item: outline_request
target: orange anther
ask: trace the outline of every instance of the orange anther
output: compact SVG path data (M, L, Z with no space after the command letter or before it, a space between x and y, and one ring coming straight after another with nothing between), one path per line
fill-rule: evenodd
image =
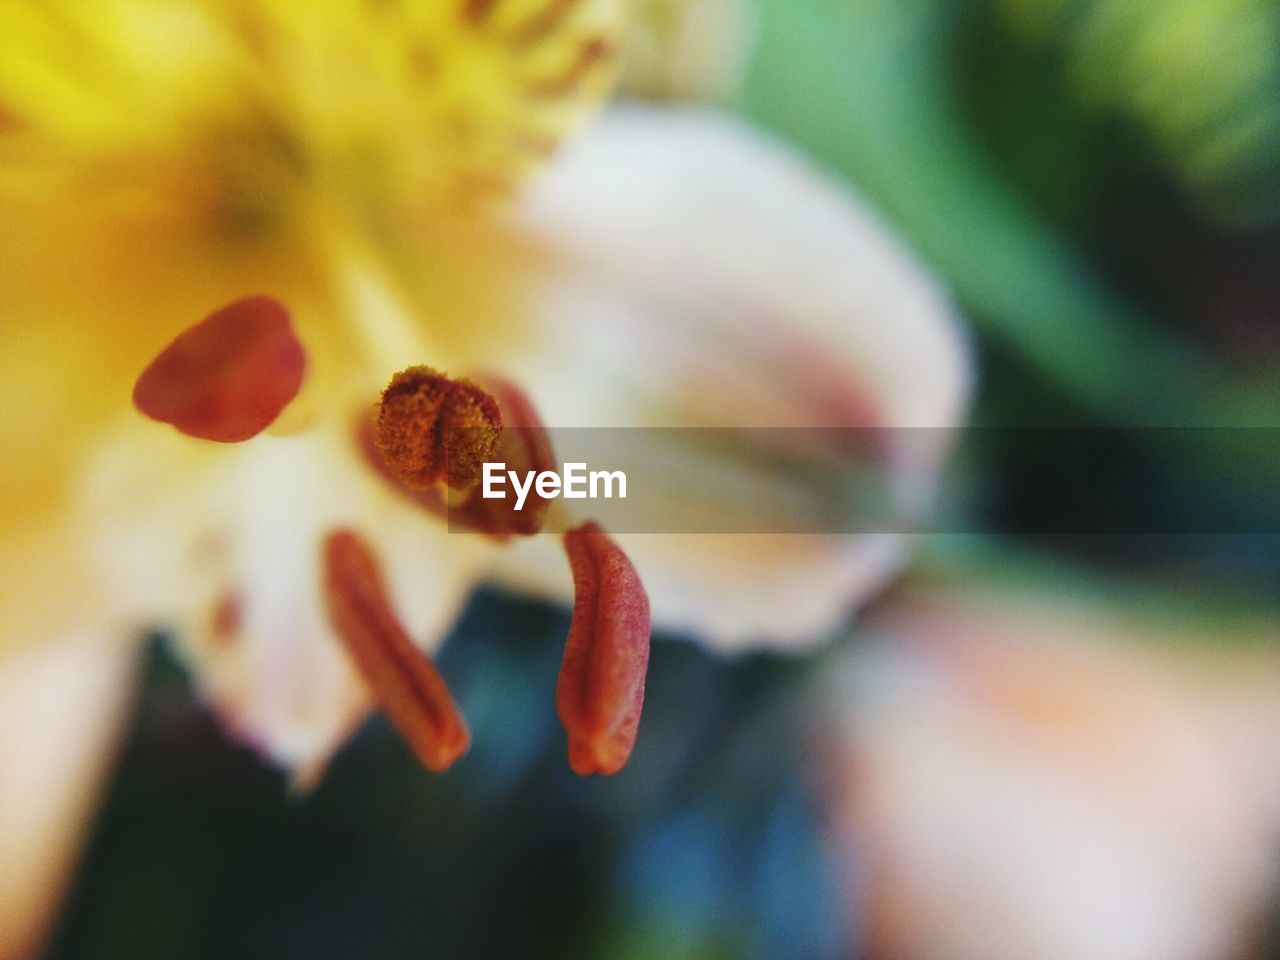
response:
M574 581L575 604L557 689L557 711L569 738L568 753L571 768L580 775L617 773L627 762L635 742L643 702L650 641L650 616L647 595L629 559L596 523L587 523L565 534L564 542Z
M526 394L514 384L502 378L485 377L484 382L497 401L502 412L504 429L492 458L523 475L529 472L555 471L557 464L547 433L539 416ZM486 533L496 539L505 539L513 535L531 536L541 529L550 501L531 490L521 510L515 510L516 495L509 487L505 488L506 497L501 499L484 498L478 486L461 503L448 507L449 522L462 528Z
M264 295L241 299L215 312L177 336L144 370L134 386L133 401L138 410L155 421L171 424L186 435L221 442L240 442L254 437L273 422L299 391L305 368L305 353L293 330L287 310L277 301Z
M467 750L470 742L469 731L440 674L429 659L416 648L391 609L375 557L359 535L346 529L330 533L324 545L325 590L331 622L384 711L429 770L444 771Z
M484 461L491 459L502 429L502 416L495 399L471 381L454 379L425 366L414 366L396 374L383 392L377 421L376 443L389 470L410 489L423 490L443 481L453 489L468 489L478 481Z

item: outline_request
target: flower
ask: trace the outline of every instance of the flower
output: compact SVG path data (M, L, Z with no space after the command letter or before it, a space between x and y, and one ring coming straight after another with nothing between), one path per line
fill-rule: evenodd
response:
M1168 601L1122 611L1054 592L953 584L910 589L866 627L862 642L828 678L822 764L832 841L846 872L851 909L863 922L864 947L882 958L1042 960L1087 956L1099 960L1193 960L1240 955L1256 939L1277 886L1276 845L1280 837L1280 783L1273 760L1280 724L1280 679L1273 621L1239 614L1209 619L1180 616Z
M95 5L21 0L0 12L0 267L5 286L0 371L12 399L3 405L5 522L0 557L7 585L0 620L8 644L84 631L131 637L149 623L172 628L202 692L229 729L304 781L314 777L369 707L366 683L408 638L428 652L440 642L472 583L487 573L564 596L565 566L537 560L549 538L530 538L501 553L489 538L447 535L435 515L390 482L363 453L359 424L395 372L420 365L451 372L500 371L552 425L954 426L963 414L968 384L966 350L944 295L872 214L783 148L716 112L617 109L528 180L606 93L619 40L620 7L605 0L462 0L452 3L345 0L317 7L283 0L113 0ZM616 536L645 584L654 620L727 647L818 640L902 563L904 538ZM234 446L197 439L141 416L133 406L199 434L168 370L184 369L170 352L267 304L283 306L290 324L250 320L245 342L277 350L296 374L293 336L305 353L305 376L265 392L267 407L215 440L267 428ZM899 457L903 480L927 486L946 443ZM209 383L256 384L275 361L258 357ZM599 705L566 710L603 736ZM425 672L411 689L435 689Z

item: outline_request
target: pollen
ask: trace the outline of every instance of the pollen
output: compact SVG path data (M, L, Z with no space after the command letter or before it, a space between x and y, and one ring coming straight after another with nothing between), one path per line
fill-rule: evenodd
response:
M132 402L141 413L158 422L169 423L188 436L228 443L251 439L271 424L299 392L307 362L302 345L294 333L288 312L280 302L266 296L252 296L233 302L185 330L157 355L136 380Z
M484 462L492 459L502 431L502 415L497 401L481 387L469 380L453 379L426 366L415 366L396 373L382 394L376 425L376 444L388 469L399 481L412 490L425 490L441 482L454 489L466 490L478 483Z
M626 765L635 742L644 698L650 642L650 614L647 594L629 558L596 523L587 523L566 533L564 543L573 577L575 595L574 608L556 693L557 711L568 736L568 757L571 768L580 775L617 773Z
M388 718L430 771L443 772L469 748L470 737L466 724L437 668L414 644L391 608L377 561L367 543L352 530L336 530L327 537L323 552L325 593L332 625Z

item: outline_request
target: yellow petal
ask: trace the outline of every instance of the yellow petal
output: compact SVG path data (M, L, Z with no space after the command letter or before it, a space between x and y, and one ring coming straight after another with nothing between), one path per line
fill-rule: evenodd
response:
M251 232L286 227L297 217L298 194L328 193L359 216L386 214L388 203L454 203L505 193L607 94L615 72L622 5L618 0L428 0L376 3L348 0L316 4L287 0L109 0L89 5L70 0L13 0L0 11L0 76L5 122L0 131L0 189L130 186L182 192L201 203L212 227Z

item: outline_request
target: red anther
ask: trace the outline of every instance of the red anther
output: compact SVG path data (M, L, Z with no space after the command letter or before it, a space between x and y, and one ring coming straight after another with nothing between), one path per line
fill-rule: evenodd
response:
M556 708L569 739L568 752L570 767L579 775L617 773L626 763L634 745L643 702L650 643L650 618L647 594L629 559L596 523L587 523L564 534L564 542L575 585L574 609L557 689Z
M355 423L356 444L366 463L396 491L428 512L443 519L447 516L448 506L444 490L438 485L419 490L408 487L391 469L378 446L376 436L377 426L374 418L362 411Z
M453 489L468 490L480 477L483 463L491 458L504 423L496 400L477 385L467 380L453 379L426 366L415 366L396 373L382 394L376 429L376 443L389 470L410 489L423 490L443 481Z
M550 441L540 417L526 394L513 383L501 378L485 377L483 383L495 398L502 412L504 429L491 459L523 475L529 472L555 471L557 463ZM530 536L540 531L551 501L531 490L521 510L515 510L516 495L507 484L503 499L486 499L480 486L473 489L462 503L449 507L448 516L451 525L486 533L495 539L504 540L513 535Z
M299 392L306 364L304 349L294 333L287 310L276 300L263 296L252 296L230 303L183 332L154 358L136 381L132 400L139 411L153 420L170 424L189 436L221 442L240 442L254 437L273 422Z
M469 748L470 739L467 726L436 667L414 645L390 607L376 559L360 535L348 530L339 530L330 534L324 544L325 590L331 622L383 710L429 769L443 772Z
M452 528L483 533L498 541L508 540L512 536L530 536L541 530L550 501L531 490L521 511L515 511L515 496L508 485L503 487L507 495L504 499L485 499L481 485L473 486L459 502L450 504L439 484L423 488L408 483L397 470L378 437L378 425L363 415L356 423L356 441L361 453L372 468L404 495L431 514L447 518ZM544 426L532 403L522 390L507 380L486 376L480 382L497 407L502 428L495 447L485 458L522 473L556 470L557 462Z

